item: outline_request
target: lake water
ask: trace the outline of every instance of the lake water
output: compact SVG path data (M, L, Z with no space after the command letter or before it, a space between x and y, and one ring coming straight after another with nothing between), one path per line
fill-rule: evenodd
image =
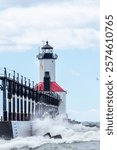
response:
M27 137L18 137L14 139L10 140L6 140L0 139L0 150L99 150L100 148L100 129L97 127L87 127L81 124L70 124L67 122L59 118L53 119L47 118L43 120L35 120L33 126L33 136ZM49 132L53 135L61 134L62 135L62 139L49 139L48 137L44 137L42 136L46 133Z

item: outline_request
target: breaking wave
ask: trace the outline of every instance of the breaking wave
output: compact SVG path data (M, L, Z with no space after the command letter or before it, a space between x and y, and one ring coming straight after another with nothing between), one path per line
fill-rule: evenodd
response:
M99 141L99 132L100 132L98 127L87 127L81 124L72 124L65 121L59 117L52 119L48 117L46 119L42 120L37 119L33 121L32 127L33 131L32 133L33 135L34 136L22 138L24 137L19 137L15 139L9 140L8 141L6 140L0 139L0 149L5 150L13 150L22 149L27 150L30 148L35 148L45 144L49 144L54 143L54 144L61 143L72 143L76 142L95 141ZM42 136L48 132L51 132L49 133L53 136L54 135L60 134L62 135L62 139L50 139L46 137Z

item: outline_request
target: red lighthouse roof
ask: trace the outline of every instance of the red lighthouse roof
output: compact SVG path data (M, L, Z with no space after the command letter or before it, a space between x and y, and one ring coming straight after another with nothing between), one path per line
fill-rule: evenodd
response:
M50 82L50 91L53 92L66 92L55 82ZM44 91L44 82L39 82L35 87L36 89L40 91Z

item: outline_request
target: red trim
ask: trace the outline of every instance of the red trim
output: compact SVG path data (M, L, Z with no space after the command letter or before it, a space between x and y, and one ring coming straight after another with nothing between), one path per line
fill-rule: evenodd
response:
M53 92L66 92L55 82L50 82L50 91ZM35 87L35 89L39 90L40 91L44 91L44 82L42 82L38 83Z

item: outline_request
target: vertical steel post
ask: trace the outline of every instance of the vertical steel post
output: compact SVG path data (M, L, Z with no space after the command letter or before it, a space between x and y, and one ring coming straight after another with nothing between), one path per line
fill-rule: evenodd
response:
M7 85L6 76L7 78L6 68L4 68L4 78L2 82L4 83L2 83L3 85L3 120L6 121L7 121L8 117L8 115L7 112L8 114L7 105L8 105L6 95L6 85L7 87L6 83Z

